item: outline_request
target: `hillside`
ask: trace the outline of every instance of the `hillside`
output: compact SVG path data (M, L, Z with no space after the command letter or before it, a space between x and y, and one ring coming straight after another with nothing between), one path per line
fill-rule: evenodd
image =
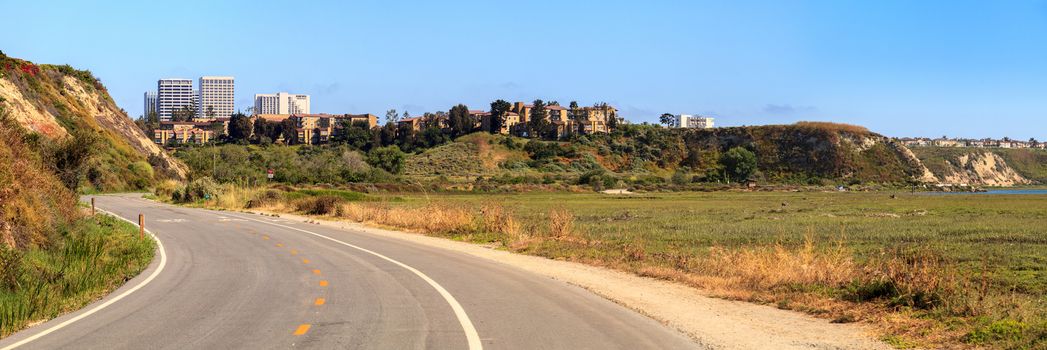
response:
M964 183L989 186L1009 186L1039 183L1047 183L1047 151L1035 149L1020 149L945 147L915 147L911 149L933 174L943 183Z
M38 65L0 54L0 144L0 247L28 248L47 245L65 227L78 218L75 208L77 191L108 191L145 189L164 177L181 178L185 175L184 167L153 144L115 104L102 85L90 72L77 70L67 66Z
M0 55L0 106L4 107L9 118L29 132L49 141L58 142L79 134L99 143L93 147L100 152L88 167L87 178L79 186L89 190L107 191L140 189L151 185L156 177L185 178L186 169L152 142L114 102L102 84L89 71L77 70L67 65L37 65L31 62Z
M646 125L623 126L620 132L576 137L569 142L530 141L523 139L479 133L465 136L449 144L431 149L409 157L406 166L408 175L437 175L471 177L579 177L601 171L624 181L645 182L666 180L679 172L690 182L724 182L722 158L727 151L738 146L755 154L758 171L750 177L758 182L800 184L877 183L905 183L915 179L926 182L937 181L907 148L885 137L856 126L826 123L800 123L798 124L723 128L700 130L667 129Z

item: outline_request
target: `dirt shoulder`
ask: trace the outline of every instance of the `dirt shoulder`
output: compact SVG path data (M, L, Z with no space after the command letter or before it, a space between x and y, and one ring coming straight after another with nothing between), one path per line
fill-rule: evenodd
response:
M507 264L531 272L585 288L596 294L648 316L689 335L702 345L716 349L890 349L887 345L875 339L871 331L859 324L835 324L830 321L768 306L708 297L691 287L671 282L583 264L512 253L479 245L417 234L381 229L353 222L324 220L298 215L279 213L282 218L303 221L313 221L326 226L363 232L468 254L494 262Z

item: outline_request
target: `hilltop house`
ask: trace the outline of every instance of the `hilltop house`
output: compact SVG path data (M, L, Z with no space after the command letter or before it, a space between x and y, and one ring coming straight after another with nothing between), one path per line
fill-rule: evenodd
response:
M153 141L157 144L163 145L172 144L188 144L186 143L201 144L212 141L221 134L216 135L216 130L224 134L228 131L228 122L229 118L215 118L214 120L208 121L177 122L169 121L161 121L159 127L153 131Z
M324 114L296 114L289 117L295 122L297 134L298 143L311 145L327 143L334 136L338 135L342 130L344 125L365 124L368 130L377 126L377 116L370 114L344 114L340 115Z

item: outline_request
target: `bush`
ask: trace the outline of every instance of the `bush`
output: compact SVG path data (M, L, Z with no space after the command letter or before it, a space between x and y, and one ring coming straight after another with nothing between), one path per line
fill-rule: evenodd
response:
M280 200L283 196L283 192L279 190L275 189L268 189L261 193L258 197L250 199L246 204L246 208L256 208L265 206L276 202Z
M347 201L341 197L333 195L326 195L316 197L306 198L299 201L295 204L297 210L312 215L326 215L333 214L339 206Z
M380 168L394 174L398 174L402 173L406 156L397 146L393 145L394 146L383 147L374 149L368 153L367 159L367 163L374 167Z
M178 202L195 202L200 200L212 198L219 193L219 185L210 178L208 177L203 177L191 181L180 193L180 198L172 198Z
M128 170L135 176L132 181L131 185L138 189L146 188L151 185L154 179L154 171L152 166L147 161L138 161L128 165Z

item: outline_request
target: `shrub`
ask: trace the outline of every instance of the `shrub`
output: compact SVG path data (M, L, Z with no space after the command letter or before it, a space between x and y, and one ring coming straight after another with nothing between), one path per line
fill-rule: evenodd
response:
M734 147L727 151L721 160L721 162L733 179L737 181L745 181L757 170L757 161L754 153L742 147Z
M367 163L374 167L380 168L393 174L398 174L402 173L406 156L397 146L393 145L394 146L383 147L374 149L369 152L367 158Z
M181 198L175 200L181 202L194 202L205 199L211 198L219 193L219 185L210 178L208 177L203 177L191 181L181 192Z
M299 200L295 205L296 209L307 214L316 215L327 215L335 213L340 205L347 201L341 197L332 195L325 195Z
M147 161L138 161L128 165L128 170L135 176L131 185L138 189L146 188L154 181L154 171L152 166Z

